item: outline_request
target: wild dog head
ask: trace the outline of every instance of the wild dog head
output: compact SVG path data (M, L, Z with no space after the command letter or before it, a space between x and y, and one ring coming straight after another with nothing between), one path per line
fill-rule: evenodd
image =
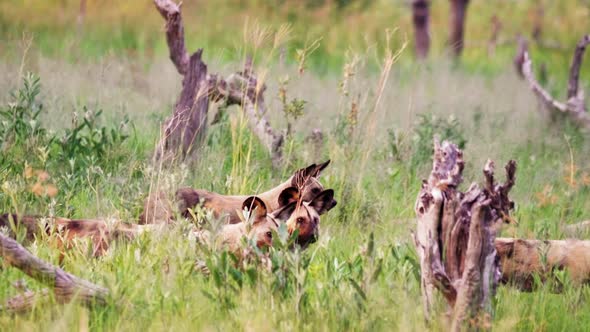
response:
M294 203L289 207L284 207L270 214L267 213L267 208L264 202L259 197L251 196L244 201L242 205L242 210L249 212L249 217L246 222L251 226L247 233L248 239L254 239L258 248L272 247L273 233L277 231L279 224L279 220L286 220L294 209Z
M296 243L304 248L316 241L319 235L319 231L320 215L332 208L337 203L334 199L334 191L331 189L324 190L314 197L308 202L303 201L299 195L299 190L293 186L284 190L279 197L279 203L281 206L290 207L292 211L286 221L287 229L291 235L296 231L298 232Z
M291 186L299 189L301 201L310 202L325 189L318 179L324 169L330 164L330 160L327 161L318 165L314 164L299 170L294 174L291 180ZM338 203L333 198L332 201L327 203L326 209L321 212L322 214L330 210Z

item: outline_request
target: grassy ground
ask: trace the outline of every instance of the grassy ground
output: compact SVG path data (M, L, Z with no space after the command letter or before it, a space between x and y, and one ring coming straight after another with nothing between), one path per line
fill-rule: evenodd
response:
M151 165L151 156L161 120L169 114L180 88L180 78L165 55L160 19L150 5L90 8L81 40L68 30L76 16L70 11L58 21L59 10L49 1L42 17L28 9L40 3L24 1L22 6L0 5L7 52L0 59L0 109L4 112L19 99L9 94L24 87L24 73L31 71L40 76L40 93L34 101L21 97L22 108L29 111L43 104L39 118L32 123L24 114L20 134L1 129L3 156L0 161L0 211L16 211L72 217L99 217L135 220L144 197L156 182L169 193L184 185L228 193L255 193L270 188L289 176L294 169L329 158L333 162L322 177L323 186L335 189L339 206L322 217L321 240L302 253L278 251L274 254L276 270L266 271L251 263L236 269L228 255L196 246L185 234L187 225L180 224L171 233L147 235L130 244L120 244L101 259L91 259L84 245L68 253L63 264L66 270L111 289L114 297L105 308L89 310L74 305L37 307L30 315L0 314L0 330L226 330L424 330L416 256L410 240L414 201L422 179L429 174L432 134L465 143L466 183L481 181L481 168L488 157L501 165L511 158L518 161L517 183L512 196L518 205L513 215L518 222L503 229L504 236L562 239L561 226L590 218L589 138L564 121L543 115L527 87L513 75L508 47L490 60L475 48L468 48L463 66L436 56L422 65L413 62L408 48L389 71L384 67L385 43L379 43L380 52L361 51L363 37L344 33L346 25L356 23L377 35L369 43L385 39L381 33L388 24L408 28L407 10L387 12L379 1L360 15L345 16L353 21L336 20L334 36L318 23L335 8L305 18L296 10L273 10L264 4L198 9L198 5L186 3L187 21L204 23L186 25L191 45L205 45L210 72L228 73L238 68L245 49L254 49L253 36L243 37L245 16L265 18L275 30L283 18L295 15L288 48L293 50L321 35L323 47L313 54L309 69L300 75L296 56L287 56L285 63L278 60L281 52L256 60L257 71L266 73L269 118L277 129L287 124L278 95L280 82L288 75L287 98L305 100L304 116L294 121L294 135L288 141L285 169L272 170L269 157L250 133L238 108L230 108L220 123L212 126L197 161L163 171ZM500 287L495 305L494 330L585 330L590 322L589 288L569 284L565 275L565 292L557 295L543 287L531 294ZM588 10L573 10L573 2L547 5L553 18L549 25L565 29L559 18L588 15ZM0 300L18 293L11 284L24 276L13 268L0 268ZM470 34L484 38L488 4L473 3ZM59 190L54 197L33 194L37 178L27 176L25 162L35 170L45 170L52 176L41 185ZM43 238L27 246L36 255L57 264L59 253ZM525 2L514 9L505 4L495 7L500 13L516 11L507 28L511 32L527 22ZM326 142L317 152L304 141L312 128L322 128ZM86 106L91 112L104 111L98 118L87 115L92 124L73 136L71 129L81 124ZM558 40L571 47L584 27L571 25L572 33ZM556 70L556 78L547 83L557 91L564 91L563 71ZM207 278L194 268L195 260L205 260L213 275ZM36 34L29 52L20 34L23 27ZM389 50L396 52L403 42L403 31L397 32ZM102 135L102 127L124 133L127 138ZM549 65L553 68L567 66L568 53ZM234 16L239 24L205 24ZM439 315L431 329L445 328L445 316ZM442 14L433 19L433 31L445 24ZM557 54L547 50L536 59L550 59ZM441 35L435 41L435 54L442 50ZM75 2L62 1L64 8L75 8ZM437 2L435 10L444 11L445 2ZM109 16L114 24L97 24ZM70 40L80 40L81 45L67 45ZM27 281L32 290L43 286ZM253 7L268 14L257 16ZM42 135L37 124L49 131ZM269 54L263 46L258 54Z

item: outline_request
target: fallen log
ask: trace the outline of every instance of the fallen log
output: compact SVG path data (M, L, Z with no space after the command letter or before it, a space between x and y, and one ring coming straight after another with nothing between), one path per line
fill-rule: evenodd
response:
M103 305L107 303L109 292L106 288L77 277L34 256L16 241L4 235L0 234L0 255L4 264L10 266L14 267L22 271L30 277L52 288L56 299L60 303L68 303L75 300L86 306ZM20 311L31 307L37 298L44 293L37 294L30 292L29 293L12 299L7 302L6 309L14 311Z
M521 38L519 45L517 54L514 60L518 75L526 80L530 88L541 103L546 109L555 114L562 114L568 117L581 128L590 129L590 117L585 102L584 92L579 86L579 74L583 57L583 53L590 42L590 35L586 35L579 41L575 50L570 69L566 102L561 102L556 99L546 90L541 85L535 77L532 67L532 62L528 53L526 42Z
M214 74L207 74L207 68L201 59L202 48L189 57L185 47L184 32L180 7L171 0L154 0L155 7L166 21L166 38L170 54L170 58L179 73L184 76L183 83L183 89L175 108L173 116L164 123L163 136L159 143L155 154L157 160L174 158L180 148L184 159L190 152L195 150L194 145L200 143L206 132L207 116L209 101L222 101L222 106L239 105L246 116L250 130L254 133L270 154L273 166L278 167L282 161L283 134L273 129L265 115L267 111L263 95L266 87L253 72L252 60L248 57L242 71L231 75L226 80Z
M428 180L423 183L416 202L415 210L418 218L416 232L414 237L421 267L421 286L425 315L429 320L434 300L434 289L440 291L452 312L451 331L458 331L466 327L474 328L482 322L489 321L492 311L491 301L500 278L500 271L494 243L496 229L498 225L509 220L509 211L515 206L507 196L515 181L516 162L510 161L506 167L506 182L498 185L494 178L494 163L488 160L484 168L485 185L481 188L474 182L465 193L458 190L464 166L462 151L455 145L446 141L441 144L436 140L434 146L433 168Z

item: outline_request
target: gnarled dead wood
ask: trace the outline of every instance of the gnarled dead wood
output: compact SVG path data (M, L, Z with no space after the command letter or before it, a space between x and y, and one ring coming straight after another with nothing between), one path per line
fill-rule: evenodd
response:
M542 87L535 77L532 68L532 62L528 53L525 41L520 40L518 52L515 58L515 64L517 67L517 73L527 81L531 89L539 101L543 104L545 108L552 112L564 114L574 121L580 127L586 129L590 129L590 117L586 108L583 90L579 88L579 73L585 49L590 42L590 35L586 35L578 42L570 68L570 74L568 83L567 100L565 103L559 101L552 97L550 93Z
M154 0L156 7L162 16L166 21L166 38L169 50L170 58L181 75L186 75L189 63L189 57L185 47L184 30L180 9L180 5L178 5L172 1L166 0Z
M455 145L446 141L440 144L435 140L433 163L433 167L428 180L423 182L415 207L418 219L415 237L416 246L421 265L421 283L426 317L429 318L434 298L434 289L439 289L453 312L452 330L457 331L474 321L469 318L488 319L491 314L491 300L500 277L500 272L494 242L497 225L509 220L509 212L514 206L508 195L515 181L516 164L511 160L506 167L506 181L502 185L494 180L494 163L488 160L483 170L485 182L482 188L475 183L464 193L457 189L461 183L464 164L462 152Z
M61 303L66 303L75 299L87 306L106 304L109 292L106 288L96 285L66 272L61 269L41 260L34 256L18 243L14 240L4 235L0 234L0 256L5 264L19 269L32 278L53 288L56 300ZM31 295L26 298L21 300L28 304L31 300Z
M274 166L281 164L282 156L283 135L272 128L265 115L267 111L263 96L266 87L257 77L253 71L251 58L246 61L243 71L231 75L226 79L213 75L207 75L207 67L201 60L201 49L189 57L186 50L180 6L170 0L154 0L155 7L166 20L166 36L171 59L179 73L184 76L182 93L176 105L173 117L166 121L163 132L164 137L158 145L156 155L159 159L165 156L173 156L182 147L183 157L187 155L195 144L200 142L206 131L208 104L209 100L217 101L222 100L228 105L240 105L246 116L250 128L269 152Z

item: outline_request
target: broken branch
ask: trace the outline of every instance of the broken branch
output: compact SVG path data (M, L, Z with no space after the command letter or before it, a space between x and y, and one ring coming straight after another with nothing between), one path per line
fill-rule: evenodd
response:
M5 264L19 269L32 278L53 288L57 301L61 303L67 303L75 299L87 306L106 304L109 293L107 289L84 280L66 272L34 256L18 243L14 240L0 234L0 254Z
M550 111L566 115L570 118L579 126L586 129L590 129L590 120L585 103L583 90L579 88L579 73L583 54L587 45L590 44L590 36L586 35L579 41L576 49L574 55L570 69L570 75L568 83L568 100L564 103L559 101L552 97L550 93L544 89L536 79L532 69L532 63L526 47L526 42L521 39L519 43L519 49L514 61L517 66L517 71L528 83L530 88L544 106L544 107Z

